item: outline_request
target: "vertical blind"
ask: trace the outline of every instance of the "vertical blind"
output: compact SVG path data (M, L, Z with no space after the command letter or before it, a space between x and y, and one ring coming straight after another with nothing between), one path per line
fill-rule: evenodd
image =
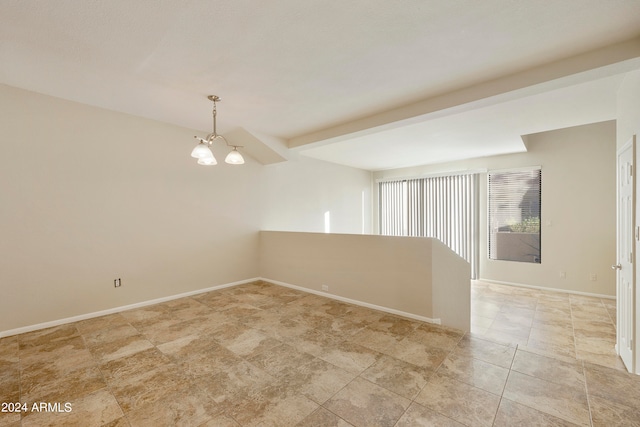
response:
M384 182L379 182L379 211L380 235L401 235L437 238L470 263L473 280L478 277L478 174L473 174L442 176Z
M541 231L540 227L541 213L541 170L538 166L534 168L492 172L488 173L488 185L489 259L537 263L541 263Z
M406 214L407 209L406 196L406 181L392 181L390 182L381 182L379 185L379 210L380 234L387 235L406 235L406 225L407 221Z

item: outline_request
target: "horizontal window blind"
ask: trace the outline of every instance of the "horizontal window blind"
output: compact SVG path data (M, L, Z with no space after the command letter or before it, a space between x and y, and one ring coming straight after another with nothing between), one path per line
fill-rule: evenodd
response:
M542 176L540 168L529 169L488 172L488 187L489 257L493 259L537 263L541 263L541 190Z

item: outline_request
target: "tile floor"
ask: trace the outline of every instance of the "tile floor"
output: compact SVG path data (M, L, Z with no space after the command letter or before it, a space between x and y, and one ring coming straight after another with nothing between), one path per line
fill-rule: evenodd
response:
M39 331L0 339L0 402L27 402L28 412L0 412L0 426L265 426L491 426L538 425L569 426L640 425L640 377L624 373L607 357L600 358L600 345L610 337L602 322L612 308L609 302L474 283L473 330L470 334L383 313L270 284L258 282ZM32 410L39 402L52 403L51 411Z
M472 282L472 319L471 332L489 339L518 344L520 349L574 358L622 370L626 369L615 352L616 336L616 299L605 299L532 289L479 282Z

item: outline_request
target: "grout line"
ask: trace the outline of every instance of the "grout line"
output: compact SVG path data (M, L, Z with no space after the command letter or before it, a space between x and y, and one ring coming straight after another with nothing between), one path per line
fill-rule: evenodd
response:
M106 379L104 373L101 368L100 358L91 351L86 342L85 335L78 331L85 345L86 350L90 353L101 376L104 382L106 389L113 398L123 414L121 418L125 418L128 424L129 423L129 419L121 404L116 397L109 382ZM127 324L132 327L142 335L139 329L132 325L130 323L127 319L123 317ZM93 333L106 329L106 327L92 332Z
M582 372L584 380L584 386L587 402L587 404L589 412L590 425L593 426L593 419L591 407L590 397L588 389L587 380L586 370L584 361L580 361L582 366Z
M496 412L494 416L492 425L495 425L498 413L504 397L504 393L507 384L511 375L512 369L515 359L516 356L519 349L519 344L516 344L515 350L509 367L507 377L505 381L504 385L500 394L500 397L497 408L496 407Z
M410 404L400 417L398 419L396 423L406 414L409 409L414 403L419 406L424 407L417 402L416 401L417 398L428 385L432 378L436 375L446 359L454 353L458 347L458 345L464 338L466 336L470 334L470 331L467 331L460 336L460 337L452 347L448 354L445 356L438 366L434 368L429 378L423 387L420 388L420 389L412 399ZM462 424L461 422L454 419L445 414L442 413L431 408L425 408L455 422ZM458 380L452 379L456 381Z
M578 358L577 341L577 340L575 332L575 326L573 312L573 304L570 298L569 302L570 314L571 320L572 334L574 346L574 358L577 360L581 360Z
M538 306L540 305L540 294L536 294L536 305L535 307L533 316L531 320L531 324L529 330L529 335L526 346L524 347L528 347L531 340L531 336L533 328L533 325L536 314L538 310Z
M615 320L613 319L609 310L605 304L604 304L601 299L602 306L603 305L612 324L617 334L617 317ZM617 314L617 303L616 305L616 316Z

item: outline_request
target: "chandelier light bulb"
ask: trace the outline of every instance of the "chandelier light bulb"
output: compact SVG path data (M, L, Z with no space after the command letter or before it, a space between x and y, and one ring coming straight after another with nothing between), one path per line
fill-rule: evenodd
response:
M200 159L200 158L207 157L212 157L213 155L208 145L201 140L199 144L194 148L191 154L192 157Z
M197 163L200 165L210 166L211 165L216 165L217 163L216 159L215 159L212 154L210 157L203 157L198 159Z
M226 163L236 165L244 164L244 159L239 151L237 151L237 147L234 146L233 150L226 156L225 161Z

